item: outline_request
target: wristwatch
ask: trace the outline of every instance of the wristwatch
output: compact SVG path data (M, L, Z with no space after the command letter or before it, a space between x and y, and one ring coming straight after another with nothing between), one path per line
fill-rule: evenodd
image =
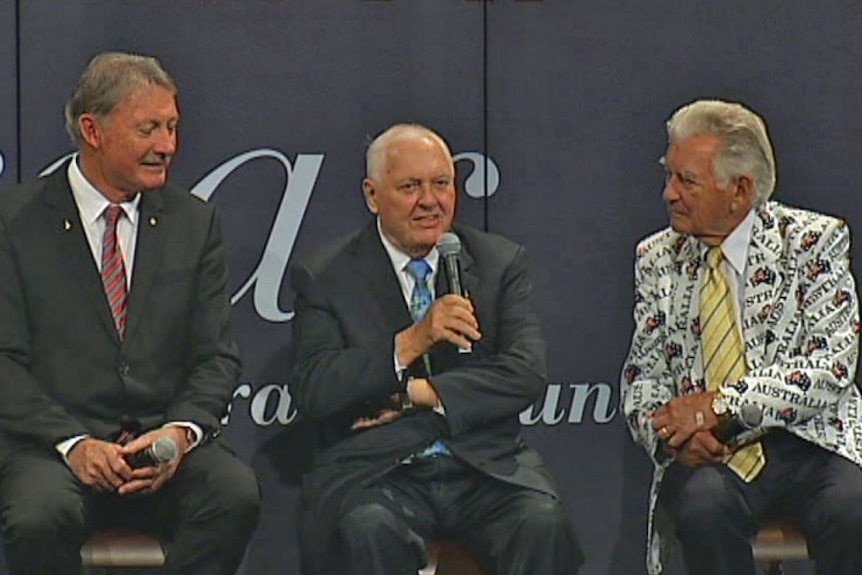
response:
M406 411L414 409L415 405L409 395L409 391L408 389L409 383L414 377L406 377L405 380L404 391L398 394L400 401L400 406L402 411Z
M721 419L729 415L729 406L726 397L720 392L716 392L711 403L711 409L717 418Z

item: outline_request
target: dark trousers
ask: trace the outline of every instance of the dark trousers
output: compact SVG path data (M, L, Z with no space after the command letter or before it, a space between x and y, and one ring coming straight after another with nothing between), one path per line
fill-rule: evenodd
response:
M56 452L19 450L10 454L0 468L0 516L7 560L11 573L25 575L72 575L81 573L80 547L93 531L110 526L127 526L169 537L173 542L162 573L175 575L227 575L235 572L243 556L247 542L257 524L260 502L260 491L254 472L238 460L219 443L215 442L196 448L184 458L176 475L156 493L122 496L111 493L97 493L80 483Z
M693 575L755 575L756 571L749 540L765 520L778 519L793 522L806 536L819 573L826 575L862 575L862 469L848 460L782 431L768 434L763 440L767 463L763 471L753 482L746 484L724 465L709 465L692 469L673 463L668 469L661 487L659 503L672 519L688 571Z
M495 575L575 575L584 560L568 514L559 500L547 494L509 484L481 473L451 456L435 456L403 465L379 479L351 490L340 506L338 526L339 540L335 559L343 573L360 573L370 575L413 575L427 564L427 547L430 540L443 537L459 541L470 549L483 568Z

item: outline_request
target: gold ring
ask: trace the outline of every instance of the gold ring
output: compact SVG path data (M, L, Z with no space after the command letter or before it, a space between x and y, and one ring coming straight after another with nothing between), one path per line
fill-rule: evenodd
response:
M663 426L660 431L664 437L669 437L670 435L670 433L667 426Z

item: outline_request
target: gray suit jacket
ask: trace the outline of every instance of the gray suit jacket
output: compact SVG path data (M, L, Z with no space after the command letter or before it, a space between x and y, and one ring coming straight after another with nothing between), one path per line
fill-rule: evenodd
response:
M291 388L298 400L301 415L320 424L320 450L313 469L304 479L303 498L307 516L324 529L315 544L326 541L327 526L333 526L335 509L343 491L360 481L389 471L399 460L443 437L454 454L483 472L509 482L555 495L552 481L538 453L527 447L520 435L519 413L537 399L545 388L545 349L532 301L523 247L501 237L465 227L455 229L462 242L462 282L471 295L483 337L473 345L473 354L460 354L452 344L440 344L431 352L432 380L445 408L445 418L429 410L410 413L393 422L364 431L350 432L350 423L375 405L403 388L394 371L394 335L413 323L397 279L373 221L357 232L326 247L292 269L292 281L297 294L293 324L294 361ZM436 286L437 295L447 292L442 272ZM409 369L422 370L420 359Z
M172 420L194 421L209 434L215 434L241 369L238 351L229 328L230 307L226 295L227 271L219 224L215 209L173 185L142 194L134 271L128 302L128 321L125 341L118 338L95 263L63 167L47 178L0 193L0 426L6 443L50 448L67 438L85 433L104 438L117 431L124 420L137 420L145 430Z

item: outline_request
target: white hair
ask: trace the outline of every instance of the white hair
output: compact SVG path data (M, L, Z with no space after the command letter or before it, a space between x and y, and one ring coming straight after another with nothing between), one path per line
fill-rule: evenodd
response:
M444 139L432 130L422 125L414 123L400 123L391 126L372 140L366 151L366 177L372 180L379 181L385 168L386 158L386 151L391 144L397 140L414 138L429 137L438 142L447 155L451 158L451 153Z
M763 121L757 114L737 103L714 100L699 100L677 110L667 123L668 138L672 142L702 135L713 135L719 137L720 143L713 167L713 175L720 186L726 186L734 179L743 175L751 175L754 185L754 207L758 207L767 201L774 191L776 179L775 162L772 147Z

